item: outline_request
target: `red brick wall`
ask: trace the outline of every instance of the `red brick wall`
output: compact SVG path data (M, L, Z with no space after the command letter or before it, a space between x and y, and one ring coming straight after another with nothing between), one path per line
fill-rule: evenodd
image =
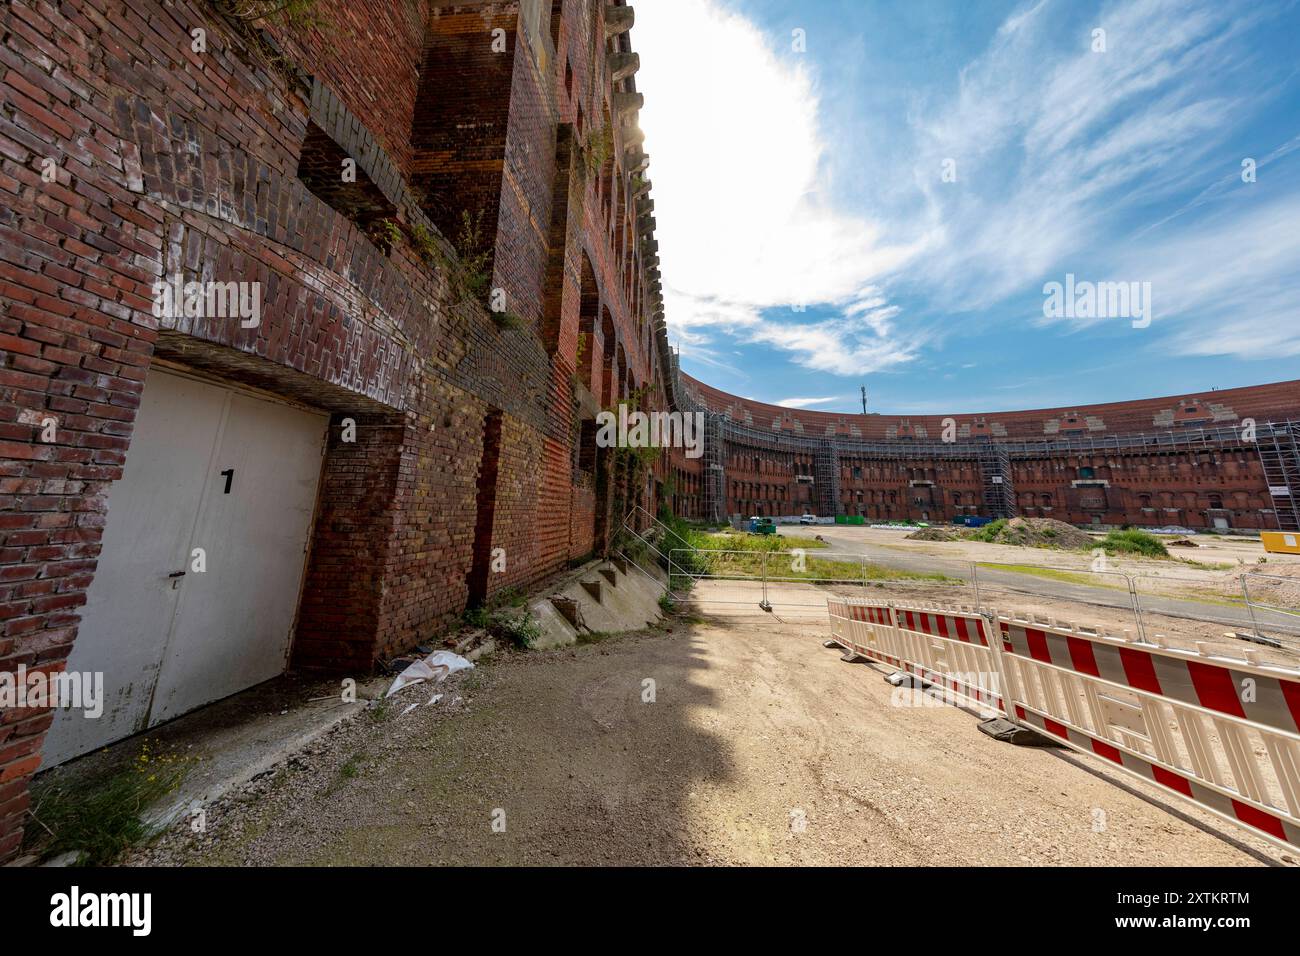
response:
M225 21L203 0L84 0L76 4L15 0L0 10L0 307L0 667L64 665L93 575L112 482L120 478L146 373L154 356L291 397L332 412L330 435L293 653L295 667L356 672L438 633L462 613L468 597L485 414L501 410L500 460L490 545L506 550L506 572L488 577L488 593L529 584L596 549L596 514L609 515L613 489L597 502L594 479L574 467L579 420L595 411L575 392L582 261L593 263L592 287L633 383L654 380L644 295L629 298L627 277L641 268L636 249L619 240L609 179L583 170L582 147L609 99L601 3L564 0L546 42L532 42L518 29L518 3L318 3L316 25ZM160 322L150 313L153 282L180 271L187 279L260 281L264 304L259 327L199 318ZM14 853L49 712L0 714L0 860ZM449 281L460 212L483 213L493 257L492 285L503 289L516 322L499 323ZM330 184L327 172L340 155L357 159L358 183ZM49 414L59 419L55 442L39 441L39 422ZM391 245L376 223L386 216L404 235ZM489 51L496 26L507 31L506 52ZM42 158L56 160L57 180L42 182ZM195 28L206 30L206 52L190 48ZM434 238L436 252L414 241L421 228ZM356 442L342 439L348 419L356 424ZM605 375L603 347L592 377Z
M94 78L92 60L110 57L82 27L97 16L92 6L66 20L48 5L13 3L0 12L4 107L0 111L0 446L0 666L8 672L20 665L60 670L75 637L77 616L98 553L109 483L119 478L153 340L148 297L163 243L160 204L141 194L139 149L117 131L111 95L103 90L105 77ZM0 861L15 853L21 837L27 783L40 762L39 747L53 714L13 709L0 712ZM40 441L40 421L50 415L59 422L54 442ZM57 182L42 181L43 159L57 161Z

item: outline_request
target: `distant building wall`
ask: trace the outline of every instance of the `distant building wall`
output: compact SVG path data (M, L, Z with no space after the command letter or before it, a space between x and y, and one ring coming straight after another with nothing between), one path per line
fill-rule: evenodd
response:
M845 415L783 408L738 398L683 375L683 386L699 405L740 425L727 440L724 452L727 514L789 515L820 511L812 444L823 439L839 445L837 513L878 520L949 521L963 515L986 514L984 475L969 450L984 444L1150 435L1151 441L1120 450L1090 451L1082 440L1074 448L1036 455L1016 454L1010 459L1013 497L1018 514L1084 524L1263 529L1278 527L1268 481L1254 443L1239 440L1230 429L1251 418L1260 423L1300 418L1300 382L1288 382L1172 397L1054 409L940 416ZM1227 431L1229 438L1177 446L1158 436L1197 433L1204 429ZM698 465L673 459L679 487L691 489L698 479ZM688 494L679 499L680 514L702 516L703 498ZM861 442L885 442L891 447L888 455L853 450ZM952 452L944 451L945 430L952 441ZM908 455L909 443L928 450Z

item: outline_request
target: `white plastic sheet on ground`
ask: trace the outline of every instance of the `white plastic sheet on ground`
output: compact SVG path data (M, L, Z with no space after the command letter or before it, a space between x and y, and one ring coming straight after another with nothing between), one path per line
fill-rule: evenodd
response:
M385 698L390 697L405 687L426 681L441 682L448 676L461 670L474 668L474 664L466 658L446 650L439 650L425 658L411 664L398 675L386 693Z

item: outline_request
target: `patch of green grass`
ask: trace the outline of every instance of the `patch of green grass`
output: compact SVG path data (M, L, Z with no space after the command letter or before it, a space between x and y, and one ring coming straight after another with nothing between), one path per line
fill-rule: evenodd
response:
M1239 566L1230 562L1203 562L1193 559L1180 557L1176 559L1185 564L1202 569L1219 571L1224 570L1230 570Z
M715 533L691 530L687 535L688 543L701 550L725 550L755 552L778 552L796 549L813 550L826 548L829 544L809 537L794 535L758 535L730 532Z
M489 606L494 609L508 607L522 607L527 601L527 594L517 587L509 587L498 592L493 597Z
M324 797L329 797L339 792L348 782L361 776L363 752L358 750L350 754L337 768L337 778L328 783L323 792Z
M1111 531L1094 545L1103 549L1109 554L1127 554L1155 558L1170 558L1169 553L1164 543L1152 534L1136 529Z
M389 254L402 242L403 234L399 225L395 220L386 218L371 224L368 230L368 235L385 254Z
M1201 590L1191 590L1193 591L1159 592L1153 595L1225 607L1244 608L1248 606L1244 600L1229 597Z
M506 310L498 311L494 310L489 310L492 319L497 326L504 330L522 328L525 324L524 320L516 313L510 310Z
M977 567L1008 571L1068 583L1127 591L1127 585L1118 585L1116 576L1100 575L1090 575L1085 572L1075 572L1031 565L979 562ZM1140 597L1160 597L1228 607L1245 607L1244 601L1199 590L1143 590Z
M999 535L1008 524L1008 519L997 519L977 529L969 536L969 540L979 541L987 543L995 543Z
M771 552L765 549L738 553L701 551L694 559L699 569L691 573L743 579L759 579L765 572L768 580L803 581L821 580L846 582L877 581L926 581L942 583L955 582L956 578L937 572L914 572L872 563L857 562ZM673 587L689 586L690 581L687 575L674 574Z
M490 267L493 250L484 237L483 210L471 217L469 210L463 210L461 228L454 241L459 267L456 271L459 288L464 296L482 302L486 299L492 277Z
M979 562L978 567L1024 574L1069 583L1126 590L1128 585L1120 586L1106 579L1102 576L1090 575L1085 572L1075 572L1032 565Z
M675 567L688 575L704 573L706 568L703 562L694 552L699 548L700 532L691 529L683 519L663 510L660 514L660 521L667 529L659 545L660 553L673 561Z
M220 11L238 19L253 22L271 19L299 29L314 27L319 28L329 24L318 7L318 0L216 0L215 5Z
M937 572L917 572L898 569L869 562L866 566L868 581L927 581L939 583L952 584L965 583L960 578Z
M158 827L143 820L142 816L149 807L177 789L187 774L191 760L166 751L158 751L148 739L142 741L140 753L128 766L118 768L97 779L34 785L34 802L31 813L37 824L28 828L29 850L43 857L75 850L81 853L76 865L101 866L113 864L130 848L144 844L156 835Z
M504 589L493 596L486 605L467 609L462 613L461 620L465 626L486 630L495 635L514 639L509 632L523 627L523 632L527 632L528 628L511 623L513 617L504 612L522 607L527 603L527 595L519 589L513 587Z

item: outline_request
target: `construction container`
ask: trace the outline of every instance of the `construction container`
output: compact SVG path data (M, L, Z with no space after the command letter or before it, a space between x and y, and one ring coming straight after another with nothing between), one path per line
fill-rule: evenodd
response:
M1273 553L1300 554L1300 532L1280 532L1265 531L1260 533L1265 552Z

